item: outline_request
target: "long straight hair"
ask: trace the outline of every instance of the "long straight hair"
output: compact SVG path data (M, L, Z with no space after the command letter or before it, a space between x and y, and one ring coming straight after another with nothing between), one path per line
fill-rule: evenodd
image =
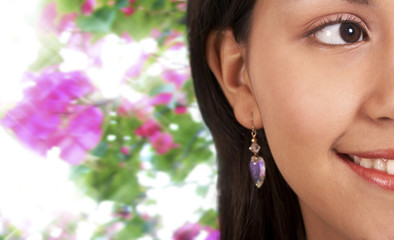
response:
M207 63L205 53L207 35L213 31L221 31L232 28L236 42L247 44L253 11L256 0L188 0L187 17L188 37L192 75L196 95L202 115L206 124L212 133L217 151L218 165L219 222L221 239L225 240L256 239L305 239L305 229L297 196L288 185L277 168L269 148L263 128L258 131L258 141L261 146L260 155L262 155L266 162L267 175L263 186L258 190L254 184L249 174L249 163L252 153L248 150L251 137L249 130L240 125L236 120L232 108L226 99L217 81Z

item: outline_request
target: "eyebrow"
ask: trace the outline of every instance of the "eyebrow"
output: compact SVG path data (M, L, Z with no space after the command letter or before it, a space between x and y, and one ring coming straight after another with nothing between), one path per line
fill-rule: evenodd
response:
M369 0L343 0L349 2L350 3L354 3L364 5L369 5Z

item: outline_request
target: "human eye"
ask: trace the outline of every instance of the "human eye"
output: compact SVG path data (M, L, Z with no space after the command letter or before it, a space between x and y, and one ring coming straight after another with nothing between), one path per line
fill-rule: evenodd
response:
M319 26L312 32L315 39L321 43L327 45L347 45L368 40L368 35L366 30L361 21L362 20L353 19L356 17L350 17L345 19L341 16L335 19L325 19L323 23Z

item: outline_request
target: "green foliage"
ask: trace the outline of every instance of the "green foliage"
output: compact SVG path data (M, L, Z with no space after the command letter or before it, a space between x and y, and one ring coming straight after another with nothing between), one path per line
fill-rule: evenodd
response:
M123 240L132 239L136 239L140 237L145 233L150 232L148 231L152 228L149 226L149 222L145 221L142 217L138 216L137 216L132 219L132 220L127 222L125 228L118 233L116 235L116 239Z
M58 11L62 14L66 13L77 12L79 13L84 0L68 0L64 1L60 0L53 0L50 2L56 2L58 7Z
M42 46L38 54L40 56L29 68L29 70L34 71L39 71L44 69L48 67L56 65L62 62L62 59L59 53L60 50L62 46L57 37L52 33L47 33L42 35L40 39L39 39Z
M138 175L142 173L153 179L158 172L167 174L171 180L171 185L181 186L191 171L200 163L204 163L214 168L215 164L214 154L211 149L212 140L207 129L202 122L194 119L191 110L195 110L196 101L191 79L187 80L180 89L172 83L167 82L160 76L153 76L144 71L137 76L125 78L124 85L150 99L162 93L173 93L173 99L168 103L151 106L152 112L148 118L154 119L158 123L160 132L170 134L177 146L165 153L159 153L154 147L149 137L134 134L147 120L141 117L133 109L121 114L118 110L124 99L92 99L83 100L102 108L105 114L105 120L102 128L103 132L101 141L91 152L83 164L72 167L72 178L78 185L81 191L99 203L103 201L110 201L120 208L126 207L128 217L115 217L118 210L114 210L114 219L98 228L93 239L102 239L115 224L121 223L123 227L115 233L113 239L136 239L145 235L153 235L160 224L160 216L145 216L136 210L140 204L152 205L156 204L156 200L148 198L146 191L152 187L140 182ZM99 41L108 34L116 34L120 36L127 32L135 40L143 39L152 35L154 29L160 33L154 36L158 46L158 51L148 57L143 66L144 70L160 62L161 57L176 44L184 44L185 38L185 12L179 9L176 2L168 0L141 0L131 3L127 0L118 0L112 3L108 0L99 0L92 13L87 15L81 13L82 0L48 0L47 3L56 2L58 14L56 24L64 14L73 13L78 14L75 22L78 28L77 32L81 31L90 34L95 41ZM40 71L48 67L57 65L63 61L59 53L62 48L66 48L68 44L59 40L60 36L47 32L41 36L40 41L43 46L35 63L29 68L33 71ZM208 211L201 210L200 224L217 229L217 212L212 209ZM182 104L190 110L180 114L175 111L179 103L177 96L185 96ZM206 194L210 184L198 186L196 194L202 196ZM126 14L121 10L127 7L131 7L136 11L130 15ZM179 31L184 34L173 39L174 30ZM94 44L90 42L81 44Z
M111 7L101 7L101 8L95 11L92 15L88 16L79 16L76 22L79 27L82 31L101 34L110 32L114 21L116 17L116 9Z
M205 226L208 226L214 229L218 229L218 227L217 212L213 209L209 209L211 210L206 211L202 216L199 221L199 223Z

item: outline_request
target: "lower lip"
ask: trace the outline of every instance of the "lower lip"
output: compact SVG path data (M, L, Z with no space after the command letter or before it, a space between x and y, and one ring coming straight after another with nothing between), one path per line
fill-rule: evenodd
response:
M347 156L341 154L337 154L339 158L343 160L350 168L352 170L361 177L367 181L383 189L391 191L394 191L394 175L390 175L386 173L382 172L378 170L365 168L360 166L349 160Z

